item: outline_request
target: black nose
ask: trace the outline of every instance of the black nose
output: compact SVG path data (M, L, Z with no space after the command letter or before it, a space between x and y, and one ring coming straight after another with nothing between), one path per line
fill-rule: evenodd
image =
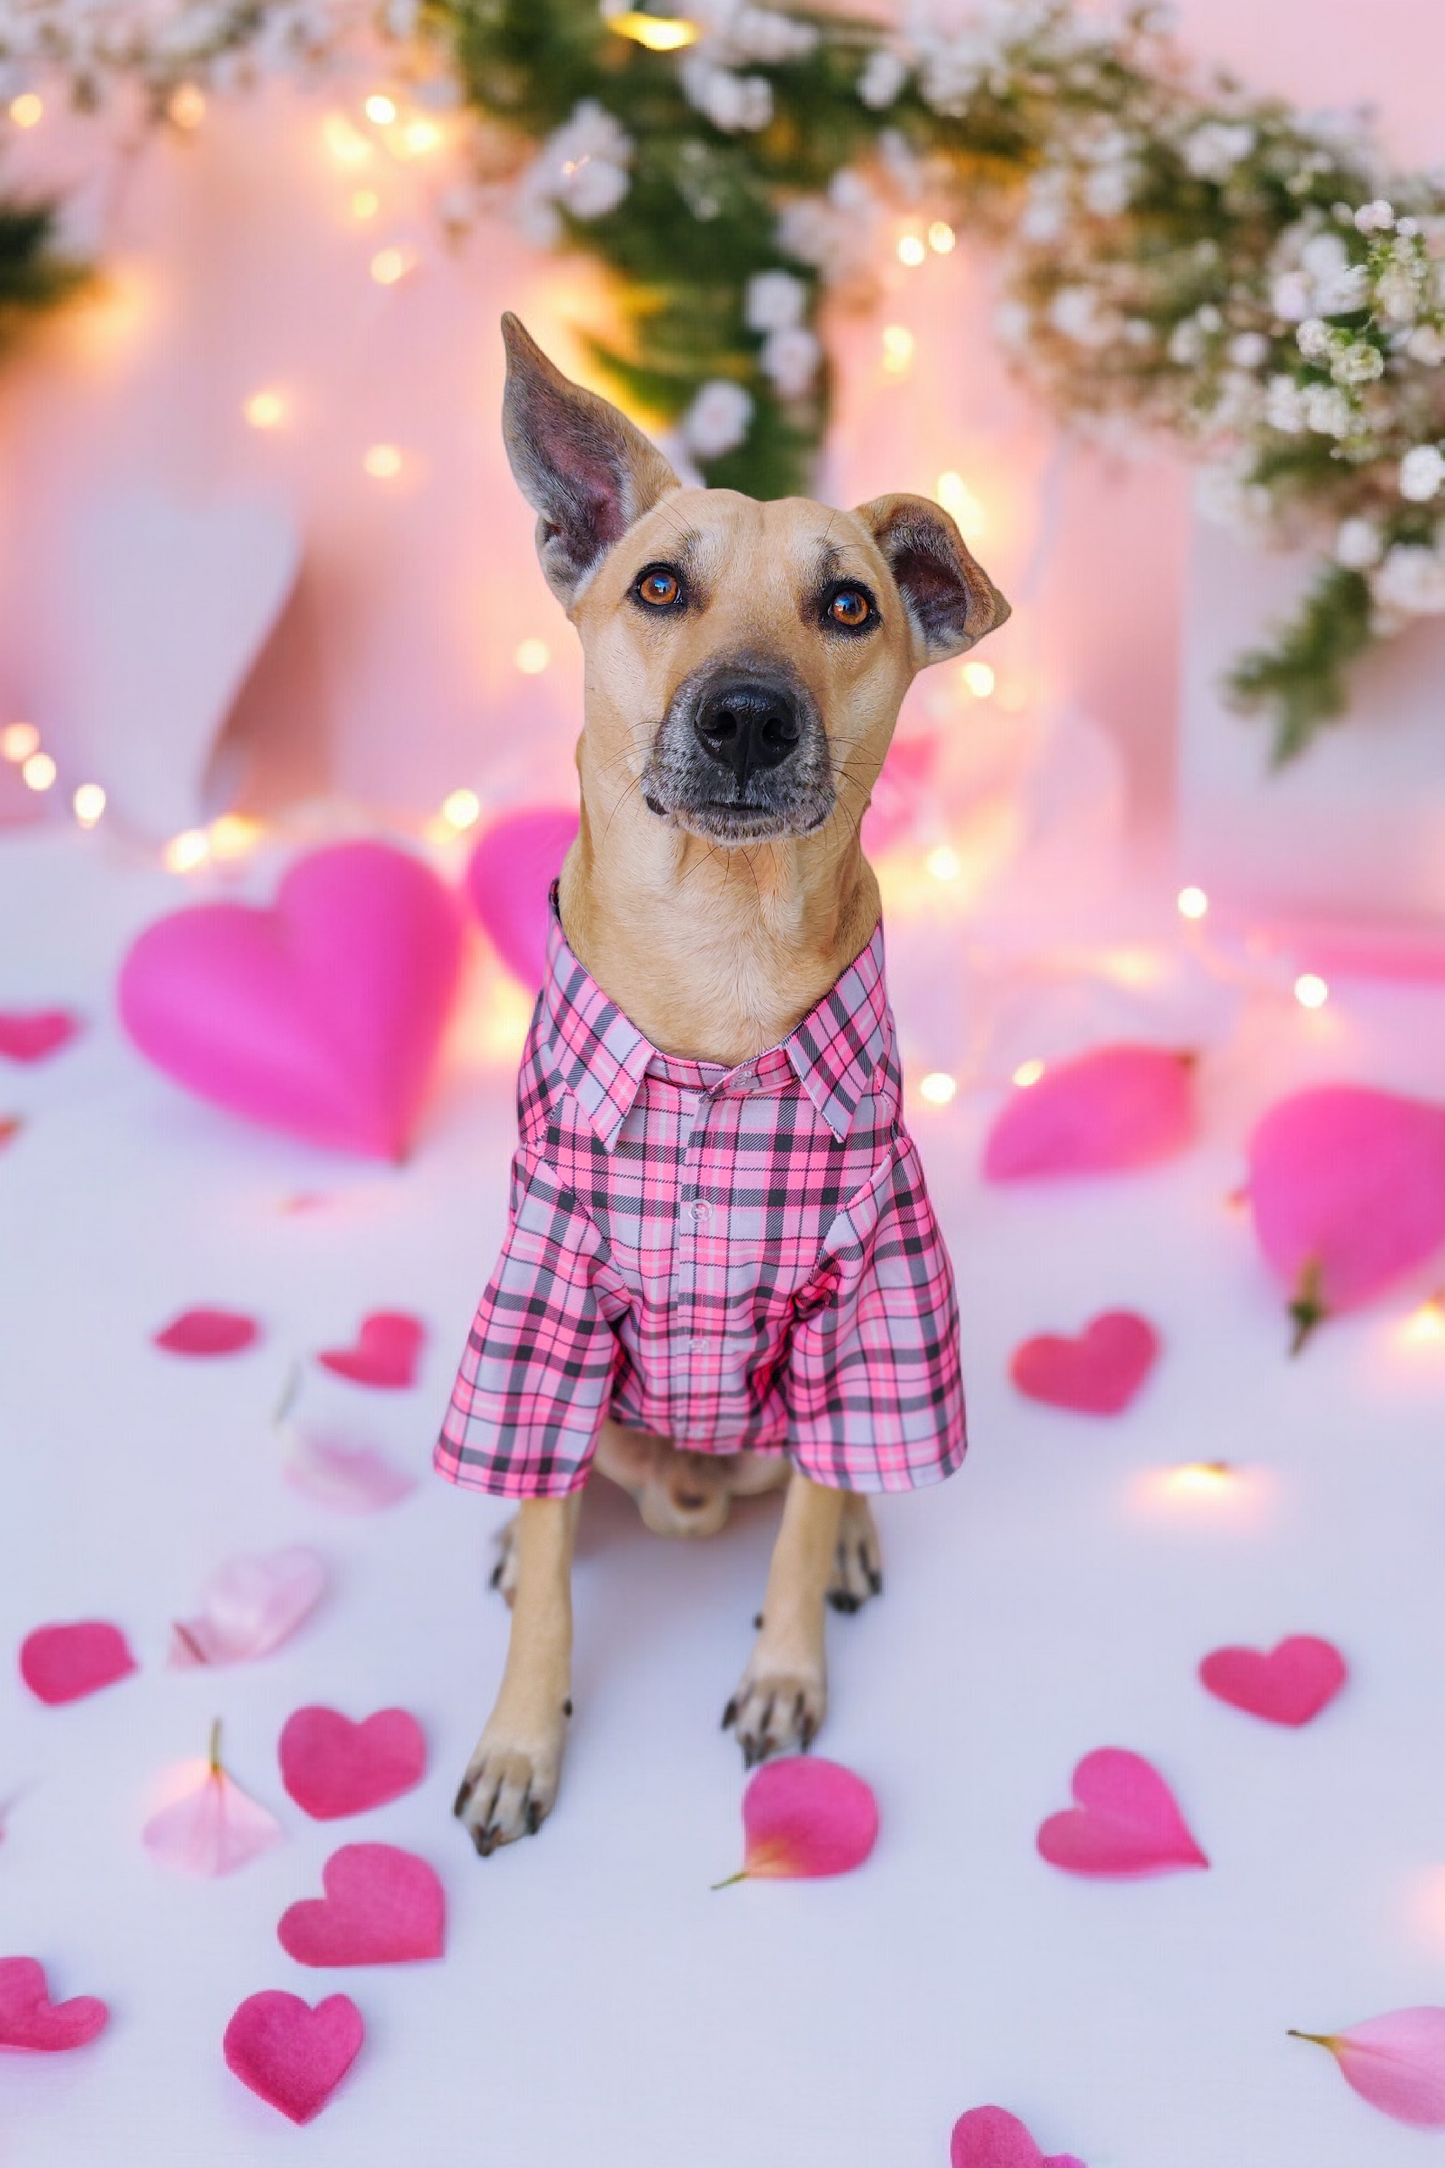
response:
M760 682L736 681L716 687L704 702L694 724L700 741L710 756L733 772L740 795L751 772L778 766L794 752L801 736L796 703L790 692Z

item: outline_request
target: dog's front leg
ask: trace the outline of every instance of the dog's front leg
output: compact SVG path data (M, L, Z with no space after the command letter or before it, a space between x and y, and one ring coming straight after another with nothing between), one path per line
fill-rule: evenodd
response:
M581 1491L563 1499L531 1499L520 1506L513 1527L515 1575L508 1654L495 1706L468 1765L453 1809L471 1835L478 1854L486 1856L499 1845L536 1832L556 1801L570 1707L570 1677L572 1637L571 1566Z
M749 1768L775 1751L808 1747L821 1725L826 1709L825 1599L832 1577L845 1494L821 1486L795 1471L785 1498L782 1524L771 1561L759 1634L743 1678L724 1712L724 1728L734 1724Z

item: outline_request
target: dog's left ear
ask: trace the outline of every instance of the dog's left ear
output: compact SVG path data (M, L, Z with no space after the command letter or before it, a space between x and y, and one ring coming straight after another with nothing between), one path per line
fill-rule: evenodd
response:
M895 493L860 506L856 514L873 533L903 599L912 626L917 667L953 657L969 649L1010 615L1010 606L968 550L954 521L933 500Z
M546 357L513 314L501 319L508 364L503 409L503 434L512 472L525 498L539 515L536 537L539 559L549 584L568 610L577 601L589 577L622 534L667 492L680 486L664 455L610 403L570 381Z

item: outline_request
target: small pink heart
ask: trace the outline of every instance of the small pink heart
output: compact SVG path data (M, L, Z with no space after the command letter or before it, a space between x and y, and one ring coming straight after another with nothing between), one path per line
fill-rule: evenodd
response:
M1037 1847L1044 1860L1068 1872L1090 1876L1129 1878L1186 1868L1207 1868L1209 1863L1189 1829L1167 1784L1149 1762L1128 1750L1105 1748L1086 1755L1075 1768L1071 1786L1076 1806L1046 1819L1038 1832Z
M189 1356L208 1357L235 1353L253 1344L259 1336L259 1326L252 1317L218 1308L198 1307L181 1312L153 1336L153 1344L166 1351Z
M1120 1310L1098 1314L1076 1338L1044 1334L1021 1343L1010 1360L1010 1377L1025 1396L1058 1407L1095 1414L1118 1414L1130 1404L1153 1368L1161 1346L1156 1329L1136 1313Z
M1348 1669L1338 1649L1328 1641L1314 1636L1294 1636L1284 1639L1269 1653L1245 1647L1226 1647L1209 1653L1199 1665L1199 1676L1208 1691L1230 1705L1274 1723L1298 1728L1310 1721L1334 1699L1345 1682Z
M22 1680L41 1701L54 1707L83 1698L134 1672L138 1667L121 1630L109 1622L88 1621L41 1626L25 1637L18 1655Z
M420 1321L406 1313L376 1312L364 1317L352 1347L322 1351L316 1360L332 1372L359 1384L388 1389L405 1389L414 1384L425 1331Z
M354 2061L364 2038L364 2025L356 2005L344 1994L331 1995L312 2008L295 1995L271 1989L247 1997L232 2014L222 2042L227 2067L251 2090L298 2125L310 2121L320 2112Z
M1044 2156L1023 2123L998 2106L985 2106L966 2112L955 2124L951 2139L950 2168L1086 2168L1075 2155Z
M106 2003L92 1996L78 1996L55 2005L49 2002L46 1975L39 1961L29 1957L0 1957L0 2048L48 2052L68 2050L88 2043L104 2029L110 2016Z
M337 1849L322 1870L324 1897L292 1904L278 1922L278 1937L287 1953L300 1963L316 1967L403 1962L440 1957L443 1951L445 1903L441 1884L431 1867L416 1855L385 1844L352 1844Z
M59 1010L26 1012L0 1012L0 1055L19 1062L31 1063L40 1061L67 1044L80 1030L80 1019L70 1012Z
M317 1819L332 1819L362 1812L400 1796L422 1780L426 1763L426 1747L420 1725L410 1713L397 1707L380 1711L360 1722L353 1722L340 1712L320 1705L300 1708L287 1719L279 1743L281 1775L286 1791L307 1814Z

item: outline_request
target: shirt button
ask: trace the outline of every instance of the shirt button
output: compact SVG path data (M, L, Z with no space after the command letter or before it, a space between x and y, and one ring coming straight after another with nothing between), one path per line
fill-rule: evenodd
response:
M704 1200L695 1200L686 1207L690 1218L695 1222L703 1222L711 1217L711 1206Z

